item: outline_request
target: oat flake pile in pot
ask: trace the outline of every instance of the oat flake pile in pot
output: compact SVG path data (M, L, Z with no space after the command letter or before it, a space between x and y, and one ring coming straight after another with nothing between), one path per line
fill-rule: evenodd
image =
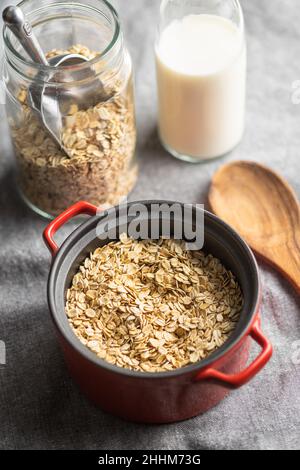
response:
M45 230L44 239L53 256L48 285L48 299L50 311L70 373L87 397L106 411L130 420L147 423L163 423L183 420L204 412L222 400L231 390L247 383L266 365L272 354L272 347L260 328L260 286L257 264L249 247L230 227L213 215L195 206L178 204L179 211L175 211L170 220L173 203L166 201L145 201L138 203L130 203L99 213L93 205L83 202L74 205L54 220ZM186 250L183 241L172 240L175 230L189 221L198 229L204 216L204 246L202 251L195 252ZM55 232L73 217L81 213L92 216L72 233L59 248L54 239ZM128 237L130 226L141 206L145 209L139 219L140 233L151 233L151 226L159 227L159 240L151 240L144 236L142 240ZM256 342L262 350L248 363L250 346Z
M83 199L95 205L115 204L130 192L136 182L137 168L135 157L136 131L131 58L125 46L118 16L113 7L104 0L88 0L84 2L62 3L54 0L24 0L20 6L30 22L48 60L63 53L76 53L90 60L85 63L66 68L60 67L53 72L53 68L34 64L26 55L22 47L8 29L4 29L5 56L4 63L4 76L6 87L6 105L12 138L16 153L18 182L22 196L33 209L45 216L56 216L72 204ZM68 154L60 149L45 129L40 119L31 107L28 98L28 90L33 86L42 88L46 86L57 99L62 117L61 141ZM85 87L90 79L94 84L99 78L99 86L104 87L103 97L95 88L95 102L78 102L76 96L80 95L84 70L94 72L85 78ZM71 98L62 104L61 96L66 96L66 91L70 92Z

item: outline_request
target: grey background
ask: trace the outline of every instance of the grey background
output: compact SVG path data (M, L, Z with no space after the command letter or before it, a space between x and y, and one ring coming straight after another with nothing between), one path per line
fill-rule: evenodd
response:
M293 342L300 340L299 298L288 284L272 270L260 263L264 297L262 309L263 329L274 344L275 354L270 364L248 385L233 393L219 405L204 415L180 424L157 426L144 426L127 423L106 414L88 403L68 376L49 316L46 300L46 283L50 259L41 237L46 222L33 214L24 206L18 197L12 175L12 157L3 106L0 107L0 339L6 342L7 366L0 366L0 448L93 449L290 449L300 448L300 365L292 363ZM299 57L300 39L300 10L297 0L243 0L243 6L247 25L249 62L247 112L247 128L243 142L225 161L244 159L255 160L271 166L285 176L300 196L300 153L300 106L291 104L292 83L300 77ZM135 63L139 137L140 179L130 199L164 198L196 203L205 201L210 179L214 172L224 161L195 166L176 161L163 151L156 136L156 107L153 52L153 45L159 0L119 0L118 4L129 47ZM61 239L66 236L70 227L61 232ZM0 0L0 7L13 2Z

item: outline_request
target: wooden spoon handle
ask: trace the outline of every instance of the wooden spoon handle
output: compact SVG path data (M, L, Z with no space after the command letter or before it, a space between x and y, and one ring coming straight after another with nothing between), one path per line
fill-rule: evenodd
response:
M260 254L269 261L292 283L296 290L300 293L300 234L296 233L293 239L284 244L273 246L266 246L264 252Z

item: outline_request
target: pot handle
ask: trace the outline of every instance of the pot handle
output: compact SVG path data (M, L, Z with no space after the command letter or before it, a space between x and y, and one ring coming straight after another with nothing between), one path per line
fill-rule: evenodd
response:
M250 330L249 335L261 346L262 350L258 357L243 371L236 374L230 375L221 372L215 369L208 368L199 373L196 378L196 381L208 380L209 379L216 380L229 387L235 389L242 386L248 382L267 364L271 357L273 351L272 346L268 339L265 337L260 328L260 321L258 318Z
M51 222L46 228L43 233L43 237L46 244L52 256L55 256L59 249L53 238L56 232L66 223L71 219L76 216L81 214L85 214L93 216L97 215L97 207L85 201L82 201L75 204L66 210Z

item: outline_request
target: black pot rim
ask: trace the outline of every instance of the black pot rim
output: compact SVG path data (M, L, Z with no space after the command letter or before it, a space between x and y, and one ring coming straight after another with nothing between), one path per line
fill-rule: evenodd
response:
M48 279L47 292L48 304L52 319L57 329L69 346L94 365L109 372L137 379L155 379L174 378L181 376L199 372L210 367L232 351L245 338L258 314L261 301L261 289L259 273L257 262L252 251L248 245L233 228L221 219L207 210L203 210L205 217L210 218L219 225L224 232L229 232L234 239L243 249L252 265L255 276L255 290L256 294L251 311L249 314L249 320L241 333L234 341L230 341L230 337L221 347L217 349L208 357L194 364L171 371L161 372L146 372L134 371L111 364L106 361L101 359L81 343L71 329L67 330L61 325L61 314L66 316L65 312L57 312L54 293L55 289L55 274L59 266L61 256L66 253L80 233L85 231L88 226L94 224L95 219L99 220L115 208L111 208L98 215L90 217L87 221L77 227L64 241L55 256L52 262ZM142 201L133 201L126 204L129 206L133 204L177 204L173 201L161 200L146 200Z

